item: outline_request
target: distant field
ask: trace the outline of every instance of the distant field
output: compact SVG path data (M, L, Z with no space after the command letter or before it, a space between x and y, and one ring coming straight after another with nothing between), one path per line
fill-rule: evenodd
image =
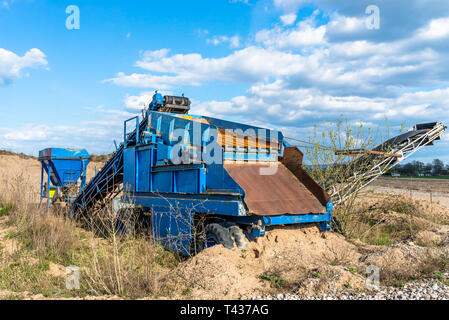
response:
M376 192L406 195L436 203L438 203L449 208L449 182L448 178L436 177L380 177L368 186L365 190L372 190Z
M408 179L412 178L421 179L449 179L449 175L444 175L440 176L404 176L394 177L386 176L382 178L389 178L396 179L394 178L403 179L409 178Z
M387 187L400 189L415 190L420 191L449 193L449 177L445 178L441 177L383 177L379 178L372 183L372 186L381 187Z

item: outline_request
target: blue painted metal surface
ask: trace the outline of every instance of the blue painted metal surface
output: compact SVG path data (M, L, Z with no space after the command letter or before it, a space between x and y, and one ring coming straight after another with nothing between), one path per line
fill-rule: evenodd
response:
M153 96L152 101L149 106L149 109L154 111L161 107L163 107L164 99L162 95L156 91L156 92Z

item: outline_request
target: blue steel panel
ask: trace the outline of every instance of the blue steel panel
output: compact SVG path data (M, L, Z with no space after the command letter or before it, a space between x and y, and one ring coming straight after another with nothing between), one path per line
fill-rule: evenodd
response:
M51 165L51 183L55 186L60 186L75 185L79 179L83 171L83 161L88 162L90 161L86 160L56 160L51 159L47 160L41 160L42 165L46 173L48 174L48 169Z
M159 143L158 142L156 151L157 155L157 164L161 164L160 165L166 164L170 158L170 152L171 148L165 144Z
M274 216L264 217L264 225L276 225L291 224L308 223L325 222L330 220L330 213L324 214L317 214L295 215L288 215Z
M135 191L136 177L136 165L135 152L135 148L129 148L124 150L124 170L123 185L125 190L128 191Z
M87 160L90 157L88 152L84 149L75 149L53 148L48 148L43 150L42 149L39 153L39 157L41 161L42 158L51 159L73 159L77 160L79 159L83 159Z
M199 192L198 187L198 169L193 169L195 170L183 171L179 171L175 173L176 191L182 193L197 193Z
M194 212L180 208L173 208L167 211L167 207L152 206L153 228L153 234L156 241L162 245L166 249L178 252L184 255L189 255L191 240L194 233L193 213Z
M229 173L225 170L221 164L212 164L207 167L207 173L206 182L207 190L219 191L224 192L238 193L244 196L244 192L242 188L235 182L235 180L230 177Z
M152 177L152 181L153 191L156 192L173 192L172 179L172 177L173 171L168 171L164 172L153 172Z
M169 212L170 208L183 208L183 209L200 213L205 213L221 215L234 216L244 215L247 213L243 209L243 201L237 197L202 194L170 194L166 193L158 194L146 193L148 194L137 193L124 198L132 197L134 204L140 206L147 208L160 207Z
M150 191L150 183L151 157L151 153L150 155L151 150L147 149L145 150L141 150L137 151L137 157L139 173L137 179L137 186L136 191L142 192L146 192Z

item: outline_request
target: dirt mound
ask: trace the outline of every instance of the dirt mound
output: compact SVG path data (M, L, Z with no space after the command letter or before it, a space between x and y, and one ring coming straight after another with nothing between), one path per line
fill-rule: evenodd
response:
M420 217L425 218L436 223L443 224L449 224L449 208L446 207L437 203L412 197L408 195L395 195L366 192L361 194L356 200L356 204L361 205L367 208L386 205L390 204L393 211L404 213L408 209L414 209L418 213ZM403 206L398 206L398 204Z
M417 233L414 238L415 243L419 245L419 246L428 247L436 246L440 245L443 241L444 237L444 235L431 231L425 230Z
M363 260L364 267L371 265L378 267L380 272L381 281L386 284L393 285L399 282L405 282L411 279L416 278L431 276L434 271L447 268L442 264L445 264L449 253L449 247L434 247L430 248L418 246L412 243L401 243L388 247L379 247L375 250L371 251Z
M185 280L183 292L187 297L197 299L225 299L248 298L253 296L285 291L294 291L301 294L306 294L318 290L323 291L345 287L358 288L364 285L364 278L349 270L349 266L356 265L360 257L357 247L349 243L341 236L331 232L322 234L316 226L303 226L301 227L279 227L268 231L265 237L256 239L248 244L248 250L238 250L230 251L221 246L216 246L205 250L196 256L181 264L177 269L176 275Z

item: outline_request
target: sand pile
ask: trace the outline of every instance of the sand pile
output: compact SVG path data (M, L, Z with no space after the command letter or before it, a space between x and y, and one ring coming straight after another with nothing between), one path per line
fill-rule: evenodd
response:
M266 236L249 243L247 251L238 250L230 251L221 246L212 247L183 263L178 268L176 274L181 276L185 281L182 288L189 288L186 297L197 299L226 299L245 298L277 292L295 292L301 294L307 294L316 290L323 291L344 287L359 288L364 286L364 278L348 268L357 264L360 257L356 246L348 242L340 235L330 232L322 234L316 226L304 226L302 227L281 227L267 231Z

